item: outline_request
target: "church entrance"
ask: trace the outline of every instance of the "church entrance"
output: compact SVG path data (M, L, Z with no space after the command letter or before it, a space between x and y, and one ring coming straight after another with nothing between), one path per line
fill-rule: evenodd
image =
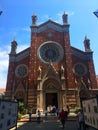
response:
M58 100L57 93L46 93L46 110L47 108L47 107L52 106L56 106L54 107L58 108Z

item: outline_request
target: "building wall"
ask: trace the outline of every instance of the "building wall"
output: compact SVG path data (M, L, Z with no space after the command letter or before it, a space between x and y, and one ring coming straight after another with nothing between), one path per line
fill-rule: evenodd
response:
M50 105L55 105L59 108L63 108L62 107L66 109L66 105L68 105L72 107L80 106L81 102L79 102L83 99L89 98L90 96L94 96L98 89L96 79L93 61L92 54L93 53L89 50L91 52L84 52L75 48L71 47L70 42L69 24L67 23L63 25L58 24L50 20L38 26L33 23L34 25L31 25L31 43L30 47L25 50L24 50L17 54L15 50L17 45L16 41L13 41L12 44L11 52L9 56L9 64L7 82L6 88L5 99L15 100L16 99L25 103L28 107L30 111L39 109L43 111ZM52 46L52 47L57 49L59 53L60 56L61 53L59 47L63 48L64 53L62 53L63 55L63 59L62 59L58 62L49 61L48 63L44 62L40 57L39 59L39 54L41 50L40 48L44 46L42 45L46 45L47 48ZM49 99L49 94L51 99L55 100L50 102L46 101ZM51 54L46 51L45 56L49 55L50 56ZM53 56L57 55L54 48L54 53L52 53ZM55 97L53 95L54 93ZM48 104L48 106L45 105ZM77 68L78 65L78 70Z

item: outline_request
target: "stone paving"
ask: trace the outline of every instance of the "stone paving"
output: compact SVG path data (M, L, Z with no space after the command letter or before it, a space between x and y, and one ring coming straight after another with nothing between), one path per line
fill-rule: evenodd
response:
M29 121L29 116L27 115L25 115L23 119L17 122L17 130L61 130L62 128L61 122L59 121L57 116L48 116L48 118L46 121L44 116L42 116L42 119L40 124L38 124L36 120L36 115L32 115L32 119L33 120ZM78 130L78 126L79 126L76 118L72 118L72 117L70 118L66 121L64 130ZM85 130L97 130L95 129L90 127ZM16 130L16 127L13 128L9 130Z
M47 120L49 121L44 121L39 124L36 122L18 122L17 126L17 130L58 130L62 129L62 126L59 120ZM68 130L78 130L78 123L75 121L66 121L65 128L63 129ZM15 128L14 128L10 130L15 130Z

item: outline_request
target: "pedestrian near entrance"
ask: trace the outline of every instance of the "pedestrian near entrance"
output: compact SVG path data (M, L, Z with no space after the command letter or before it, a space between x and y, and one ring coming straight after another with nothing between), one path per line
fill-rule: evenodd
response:
M66 114L64 110L62 108L62 110L59 115L59 118L62 124L62 127L64 130L66 118Z
M29 121L31 121L32 115L31 111L30 113L29 111Z
M85 126L84 117L83 110L80 110L77 115L78 117L79 126L79 130L85 130Z
M45 120L47 120L48 112L48 110L46 110L45 113Z
M67 104L65 112L66 114L66 121L68 118L68 116L70 112L69 106Z
M38 109L37 117L37 121L40 125L41 115L41 114L39 110Z

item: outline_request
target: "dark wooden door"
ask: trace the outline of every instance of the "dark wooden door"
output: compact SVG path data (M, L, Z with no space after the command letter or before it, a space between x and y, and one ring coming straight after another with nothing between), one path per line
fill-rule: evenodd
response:
M57 93L46 93L46 109L47 107L47 106L51 105L52 106L56 106L57 109L58 105Z

